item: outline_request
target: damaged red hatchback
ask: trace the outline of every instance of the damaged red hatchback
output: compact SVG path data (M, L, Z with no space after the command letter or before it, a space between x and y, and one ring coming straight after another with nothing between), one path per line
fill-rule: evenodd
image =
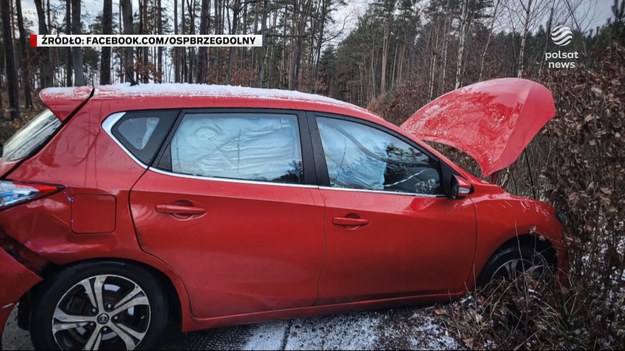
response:
M511 164L539 129L556 113L550 91L538 83L519 79L501 79L472 85L445 95L420 110L399 128L363 109L325 97L294 92L234 87L182 85L113 86L45 89L40 96L47 108L5 143L0 162L0 326L19 301L18 326L30 330L33 343L38 349L128 349L153 347L166 330L186 331L314 314L450 300L497 276L509 277L532 266L565 273L567 267L562 226L554 209L544 203L508 194L499 187L471 175L418 139L428 139L452 145L475 157L486 176Z

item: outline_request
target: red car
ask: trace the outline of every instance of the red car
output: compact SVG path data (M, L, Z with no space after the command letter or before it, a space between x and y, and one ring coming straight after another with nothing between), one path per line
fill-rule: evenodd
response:
M10 312L19 301L18 325L30 331L36 349L128 349L153 347L166 330L184 331L368 308L448 301L497 276L509 277L531 266L567 273L562 226L555 210L542 202L510 195L499 187L470 174L421 141L420 137L457 146L476 158L485 176L509 166L555 111L551 93L539 83L518 79L503 79L474 84L448 94L421 109L400 128L363 109L326 97L287 91L200 85L157 85L54 88L41 91L41 100L48 107L4 144L0 168L0 332Z

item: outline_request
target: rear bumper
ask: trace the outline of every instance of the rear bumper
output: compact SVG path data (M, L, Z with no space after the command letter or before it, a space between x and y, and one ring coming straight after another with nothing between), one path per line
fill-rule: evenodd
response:
M0 247L0 350L2 343L2 336L5 324L11 312L19 300L29 289L42 280L42 278L24 266Z

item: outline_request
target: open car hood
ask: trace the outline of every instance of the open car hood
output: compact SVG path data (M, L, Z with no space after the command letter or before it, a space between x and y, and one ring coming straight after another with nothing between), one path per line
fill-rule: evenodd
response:
M473 157L481 168L484 178L514 163L531 140L548 121L555 116L555 107L551 93L545 86L533 81L515 78L503 78L476 83L448 93L432 101L420 109L401 125L402 129L421 139L449 145L461 150Z

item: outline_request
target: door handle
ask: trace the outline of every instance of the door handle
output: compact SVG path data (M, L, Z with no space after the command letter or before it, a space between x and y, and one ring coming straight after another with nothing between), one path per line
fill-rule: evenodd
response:
M339 217L334 217L333 220L333 224L341 226L363 226L368 224L370 222L366 219L362 218Z
M180 205L172 204L156 204L156 212L175 215L191 216L192 215L200 215L206 213L206 210L203 208L195 206Z

